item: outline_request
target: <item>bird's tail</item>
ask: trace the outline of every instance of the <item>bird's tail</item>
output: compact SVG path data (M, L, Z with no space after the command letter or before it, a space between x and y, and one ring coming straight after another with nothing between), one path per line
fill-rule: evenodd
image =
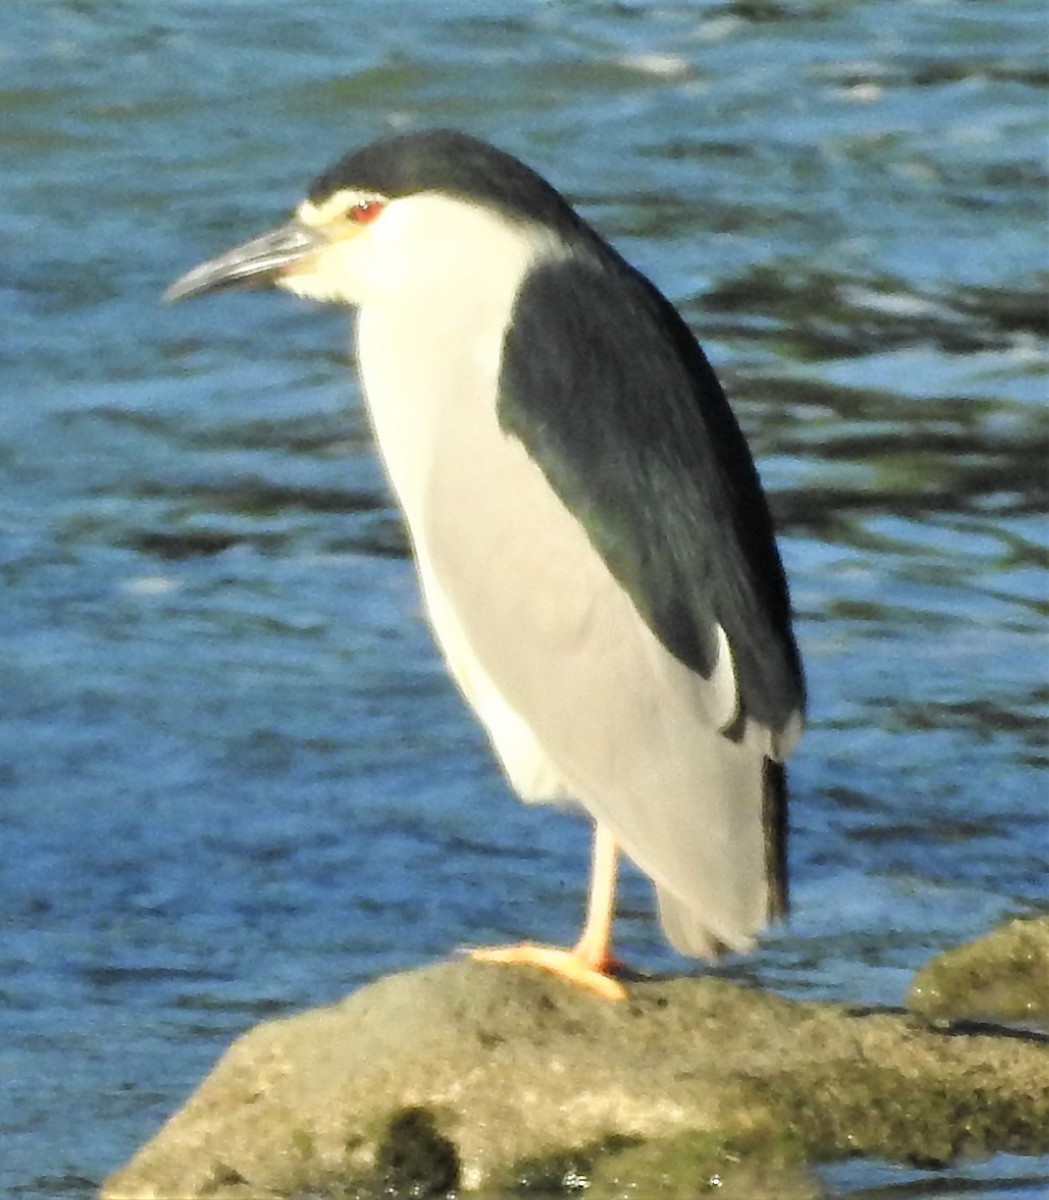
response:
M787 809L787 780L784 765L767 758L764 762L762 804L762 820L765 852L764 871L766 891L764 911L765 923L785 918L789 910L787 851L788 832ZM727 951L745 952L753 948L754 938L748 933L740 933L727 940L714 933L704 919L673 893L662 887L657 887L661 923L668 941L682 954L716 961Z

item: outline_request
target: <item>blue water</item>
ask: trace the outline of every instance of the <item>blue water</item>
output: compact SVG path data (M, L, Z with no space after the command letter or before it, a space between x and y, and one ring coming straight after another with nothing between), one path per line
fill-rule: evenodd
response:
M541 169L682 307L721 372L751 439L779 519L812 692L812 721L794 766L794 918L755 955L723 969L792 994L898 1005L919 963L1004 916L1049 909L1049 796L1045 784L1047 484L1046 22L1041 0L715 3L313 3L10 0L0 8L0 318L0 913L0 1195L84 1198L177 1108L233 1036L266 1016L332 1000L379 973L436 959L458 946L530 935L568 941L580 922L588 833L579 822L513 800L433 652L352 381L346 316L274 296L236 295L165 309L157 297L178 272L279 219L318 170L348 149L389 131L448 123L491 138ZM689 967L662 945L646 883L628 876L618 934L623 957L650 969ZM1003 1159L951 1171L965 1196L1043 1196L1049 1159ZM892 1188L884 1167L856 1163L828 1177L836 1191Z

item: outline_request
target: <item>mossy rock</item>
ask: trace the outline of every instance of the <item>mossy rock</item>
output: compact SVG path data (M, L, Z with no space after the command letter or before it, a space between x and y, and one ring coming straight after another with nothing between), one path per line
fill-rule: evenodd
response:
M913 1015L789 1000L711 977L635 982L625 1003L608 1003L534 970L458 961L380 979L334 1005L263 1024L238 1039L182 1110L103 1188L103 1200L178 1196L184 1200L371 1200L392 1195L435 1199L450 1192L492 1197L586 1196L588 1200L615 1200L624 1195L752 1197L805 1200L818 1193L805 1164L861 1155L926 1166L998 1151L1049 1153L1049 1041L1035 1034L938 1028Z
M951 949L931 960L914 978L906 1003L911 1010L934 1020L981 1020L1049 1028L1049 916L1012 921L974 942Z

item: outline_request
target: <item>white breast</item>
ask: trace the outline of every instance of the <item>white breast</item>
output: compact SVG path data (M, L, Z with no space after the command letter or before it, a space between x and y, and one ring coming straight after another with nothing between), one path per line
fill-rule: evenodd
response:
M503 338L518 290L533 263L550 250L549 241L482 209L435 194L394 201L378 223L370 249L372 286L358 313L357 352L361 377L382 456L412 532L416 535L438 428L450 420L484 421L496 425L495 403Z
M515 789L526 799L568 799L568 789L522 717L508 703L483 666L442 587L432 560L429 531L441 518L432 489L436 456L459 444L455 431L467 424L473 432L468 441L504 440L495 408L504 335L520 285L535 262L558 252L547 236L534 234L486 211L439 196L422 196L393 204L381 220L373 262L382 266L368 300L359 308L356 355L378 447L409 529L427 614L453 677L484 725Z

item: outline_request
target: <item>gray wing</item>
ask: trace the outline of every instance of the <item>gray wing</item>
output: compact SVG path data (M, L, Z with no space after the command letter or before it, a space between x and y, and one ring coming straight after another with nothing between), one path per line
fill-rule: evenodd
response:
M773 740L769 726L743 711L735 648L715 617L708 633L706 671L699 671L671 651L597 545L589 526L552 486L546 472L522 438L500 426L497 414L465 400L443 414L432 459L426 515L413 532L431 618L454 673L483 720L512 776L519 729L507 734L506 710L511 711L549 763L549 776L600 820L658 887L667 935L682 951L709 954L721 943L741 950L784 902L782 792L780 767L769 762Z
M742 711L778 734L797 722L804 708L804 683L792 629L789 596L766 501L749 450L719 384L702 351L676 311L650 283L599 242L578 255L542 264L525 280L505 342L498 414L503 427L521 440L663 644L688 667L709 676L717 657L720 628L732 646Z

